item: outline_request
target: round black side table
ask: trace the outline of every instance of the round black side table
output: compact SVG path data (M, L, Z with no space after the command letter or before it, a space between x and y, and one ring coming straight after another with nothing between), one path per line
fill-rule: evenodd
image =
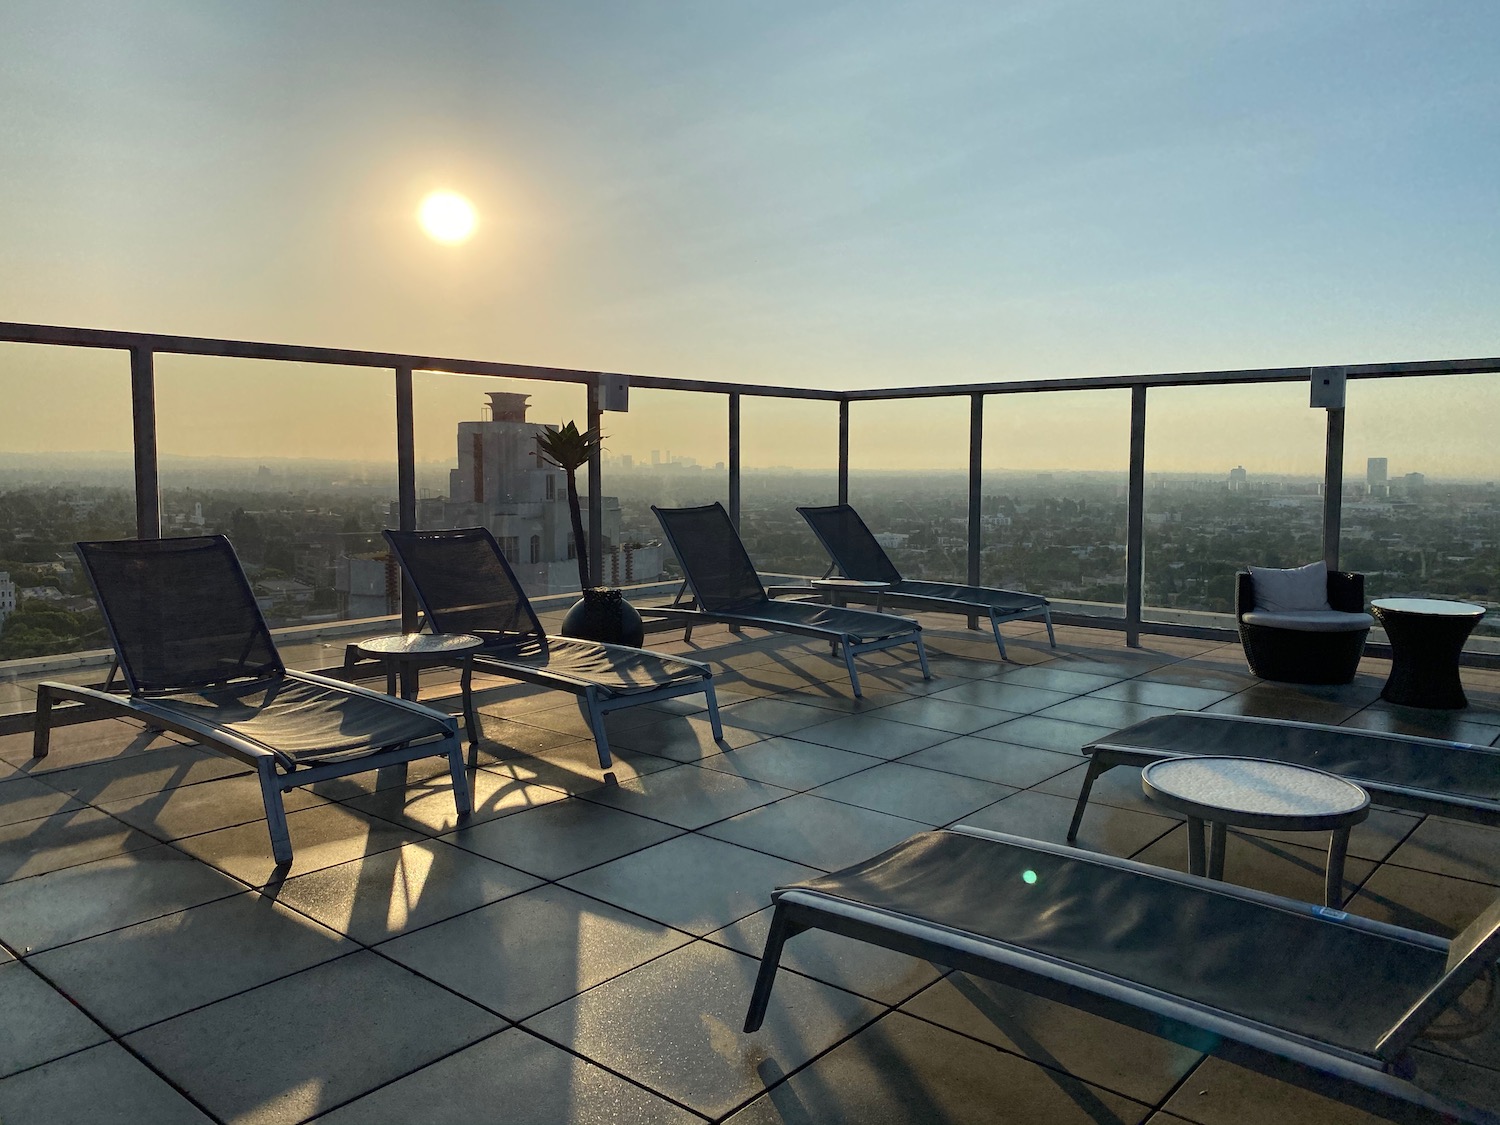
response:
M1380 697L1395 704L1432 709L1460 709L1468 706L1459 675L1459 657L1466 639L1486 613L1484 608L1473 603L1421 598L1378 599L1371 603L1371 612L1384 629L1392 648L1392 668Z

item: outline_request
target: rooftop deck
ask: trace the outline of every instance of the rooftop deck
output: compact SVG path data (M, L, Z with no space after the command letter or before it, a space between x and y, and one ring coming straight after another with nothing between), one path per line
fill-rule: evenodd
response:
M287 797L296 864L274 870L255 785L238 764L115 720L61 728L48 759L32 764L29 735L0 738L0 1120L10 1125L98 1120L169 1122L477 1122L834 1122L1344 1123L1436 1119L1341 1084L1286 1084L1263 1059L1215 1056L913 960L819 934L794 939L763 1031L740 1034L773 886L852 863L927 827L960 822L1061 842L1082 775L1079 746L1108 731L1174 708L1273 716L1500 744L1500 672L1464 668L1471 708L1455 713L1392 708L1377 698L1387 667L1370 659L1348 688L1297 688L1252 680L1237 645L1153 637L1129 650L1118 633L1064 627L1053 652L1039 626L1006 626L1011 664L951 618L925 618L935 679L925 683L901 650L862 661L865 699L852 700L843 667L815 643L702 628L689 646L657 634L656 647L695 654L718 668L727 752L689 700L615 714L609 724L617 764L603 774L571 698L485 680L473 816L461 827L439 764L339 781ZM1380 809L1353 833L1350 911L1446 935L1470 922L1500 887L1500 831ZM1186 870L1185 826L1141 797L1137 770L1113 770L1098 783L1079 845ZM1321 894L1323 840L1232 833L1225 875L1231 881L1316 901ZM1447 1092L1500 1112L1500 1031L1424 1049L1423 1071ZM430 676L423 697L455 708L453 682Z

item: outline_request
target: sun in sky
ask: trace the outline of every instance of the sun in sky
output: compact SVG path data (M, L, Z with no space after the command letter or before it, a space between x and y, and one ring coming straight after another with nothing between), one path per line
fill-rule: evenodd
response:
M472 235L477 223L476 211L470 201L460 194L446 190L437 190L428 194L421 202L417 214L420 225L427 234L436 241L450 245L464 242Z

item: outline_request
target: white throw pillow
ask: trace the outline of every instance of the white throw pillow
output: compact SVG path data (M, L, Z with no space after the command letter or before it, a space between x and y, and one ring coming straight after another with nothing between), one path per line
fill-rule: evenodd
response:
M1327 599L1327 568L1325 562L1319 561L1296 569L1276 569L1251 566L1249 570L1253 580L1256 610L1277 613L1315 610L1327 612L1331 608Z

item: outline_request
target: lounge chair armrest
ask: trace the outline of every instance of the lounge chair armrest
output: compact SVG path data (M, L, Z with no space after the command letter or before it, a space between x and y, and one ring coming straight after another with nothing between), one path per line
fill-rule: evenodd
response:
M238 736L224 728L187 721L178 713L156 706L151 698L120 695L74 684L50 682L45 685L55 699L71 699L87 704L97 704L110 715L126 714L153 725L193 738L209 738L215 744L233 752L247 761L268 758L284 763L284 758L263 746ZM342 687L348 686L336 681L322 681Z

